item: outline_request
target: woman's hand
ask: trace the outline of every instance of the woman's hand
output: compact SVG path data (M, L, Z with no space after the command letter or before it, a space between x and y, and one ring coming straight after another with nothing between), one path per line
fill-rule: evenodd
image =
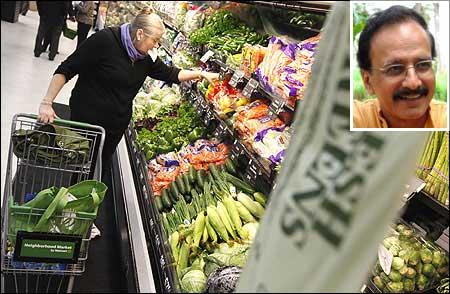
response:
M44 123L53 123L54 119L57 118L57 117L51 103L48 103L42 102L39 107L39 110L38 121Z
M218 80L219 78L219 73L208 72L202 71L201 73L201 77L202 77L208 80L209 83L213 83L215 81L213 80Z

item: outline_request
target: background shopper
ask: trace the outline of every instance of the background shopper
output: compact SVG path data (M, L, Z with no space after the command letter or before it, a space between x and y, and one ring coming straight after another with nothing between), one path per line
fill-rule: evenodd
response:
M77 47L78 49L82 42L86 39L91 28L93 24L95 7L94 1L80 1L76 2L74 6L77 24Z
M34 53L35 57L39 57L41 53L45 51L43 45L43 40L47 34L50 38L50 51L48 56L50 60L54 60L56 54L58 50L60 36L67 16L69 12L71 4L71 1L36 1L38 13L39 13L40 19L38 30L36 38L35 43Z

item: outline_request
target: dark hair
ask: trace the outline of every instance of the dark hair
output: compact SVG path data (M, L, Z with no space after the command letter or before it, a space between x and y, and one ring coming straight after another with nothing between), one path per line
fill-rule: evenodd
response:
M436 55L435 43L433 35L429 32L427 24L422 16L413 9L398 5L395 5L385 10L376 13L369 18L363 30L360 35L359 39L357 56L358 64L361 69L370 70L371 66L370 54L370 43L373 36L376 32L380 30L383 26L401 23L410 20L417 22L427 33L431 42L431 51L433 59Z

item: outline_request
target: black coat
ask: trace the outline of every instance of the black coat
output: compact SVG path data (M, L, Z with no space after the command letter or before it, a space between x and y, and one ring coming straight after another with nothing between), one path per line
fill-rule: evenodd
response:
M50 25L63 25L71 8L71 1L36 1L37 7L38 12L41 20Z
M178 75L180 69L168 66L158 57L154 63L148 55L144 59L132 63L121 41L120 28L115 28L106 28L92 35L58 67L55 73L63 74L67 81L78 74L78 79L74 88L71 93L70 104L71 111L82 121L102 126L106 129L113 130L125 129L129 124L132 113L132 101L142 86L147 76L156 79L179 84Z

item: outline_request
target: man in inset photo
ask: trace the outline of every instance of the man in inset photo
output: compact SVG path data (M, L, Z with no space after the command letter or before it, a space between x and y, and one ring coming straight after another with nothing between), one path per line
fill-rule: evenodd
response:
M359 37L357 53L357 59L364 87L368 95L376 96L376 99L370 99L363 101L353 100L353 128L447 128L447 102L432 100L435 94L436 82L435 69L436 45L433 35L429 32L427 23L421 15L413 9L397 5L376 13L369 17Z

